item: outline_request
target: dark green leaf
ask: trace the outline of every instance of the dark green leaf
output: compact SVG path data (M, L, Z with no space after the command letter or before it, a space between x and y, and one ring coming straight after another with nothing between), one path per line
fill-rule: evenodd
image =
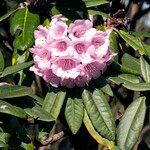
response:
M82 94L83 104L84 102L85 107L90 118L94 126L101 135L110 140L114 140L115 138L115 124L114 122L112 113L109 105L106 99L103 94L100 90L95 90L93 94L86 90L84 90L84 92Z
M105 13L100 11L94 10L88 10L88 14L93 15L91 16L98 15L99 15L103 17L103 19L107 19L108 18L108 14Z
M141 55L145 54L145 48L143 46L144 43L137 37L134 36L129 33L122 30L119 32L119 33L122 38L130 45L133 49L138 50Z
M15 49L24 50L32 46L33 42L34 42L33 33L35 29L36 29L40 22L39 20L39 16L36 14L29 12L28 8L24 8L22 9L21 9L15 13L14 17L12 19L10 29L11 34L13 35L15 34L17 30L21 30L21 32L15 39L13 43L13 45Z
M136 142L138 138L140 132L143 126L143 124L145 116L146 108L145 101L145 97L141 97L131 103L126 110L119 124L117 134L117 146L122 150L132 150L134 145Z
M65 110L65 117L69 127L73 134L76 134L80 128L81 124L82 124L83 116L83 107L82 100L80 99L73 99L69 98L68 97L67 102Z
M43 106L42 106L44 110L48 112L49 112L56 120L59 114L65 98L66 94L66 92L56 92L58 93L50 92L52 93L47 93L46 97L43 103Z
M83 0L83 2L85 2L86 7L92 7L102 5L108 3L108 1L104 0Z
M0 142L0 148L7 148L8 146L5 142L1 141Z
M141 70L142 76L145 81L145 82L149 83L150 81L150 66L148 62L142 57L144 56L141 56L140 61L141 66Z
M2 52L0 50L0 72L2 72L4 68L5 63L4 60Z
M27 118L27 115L23 109L19 107L14 106L8 103L1 100L0 101L0 113L3 113L15 116L20 118L25 119Z
M118 46L117 42L118 44L116 34L113 30L110 35L110 50L114 52L115 53L119 52L118 51Z
M44 99L34 94L29 94L31 95L27 95L32 98L36 101L36 103L42 106Z
M4 98L2 99L9 98L20 97L30 95L32 93L32 89L28 87L22 86L13 85L11 86L0 86L0 98Z
M27 62L19 64L12 66L10 66L4 69L4 71L3 71L1 76L0 77L4 77L11 74L16 73L26 68L30 67L33 63L33 61L28 61L30 62Z
M0 17L0 22L6 19L18 10L18 7L17 9L10 11L6 14Z
M148 32L139 31L137 32L138 31L135 32L131 31L129 32L135 36L140 37L150 37L150 33Z
M50 115L52 114L50 114L41 107L37 105L36 106L31 109L32 108L26 108L25 111L28 115L38 120L50 122L50 121L54 121L56 119L52 116Z

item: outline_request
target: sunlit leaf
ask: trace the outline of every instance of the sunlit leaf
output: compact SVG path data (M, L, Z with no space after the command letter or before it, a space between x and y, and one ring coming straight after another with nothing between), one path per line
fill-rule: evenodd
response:
M134 74L140 75L141 74L140 65L140 60L135 58L130 55L126 53L125 53L122 58L122 66L123 66L131 70L131 74L133 71L133 75Z
M115 146L113 141L110 141L104 138L100 135L98 133L94 128L92 123L85 109L84 112L84 119L83 119L85 126L92 137L101 145L109 149L110 150L115 150Z
M96 89L93 94L86 90L83 91L82 96L83 102L85 106L87 112L91 120L93 125L101 135L110 140L114 140L115 138L115 124L114 122L112 113L109 105L106 99L101 91Z
M102 5L108 3L108 1L104 0L83 0L84 3L85 1L86 7L92 7Z
M69 98L68 97L66 106L65 111L65 117L69 127L73 134L76 134L78 131L82 123L83 117L83 107L82 100L80 99L73 99Z
M141 66L141 70L142 76L145 81L145 82L149 83L150 81L150 64L142 57L144 56L141 56L140 61Z
M145 116L146 108L145 101L145 97L141 97L131 103L126 110L119 124L117 134L117 146L122 150L132 150L134 145L138 138L140 132L143 126L143 124Z
M123 83L129 83L127 82L135 83L139 83L140 82L139 77L131 74L122 74L120 75L116 76L118 77L109 77L109 80L117 84L118 85L122 84Z
M59 114L65 98L66 94L67 93L62 91L60 92L55 93L53 92L47 93L46 98L44 100L42 108L46 111L56 119L57 119L57 118Z
M15 49L24 50L32 46L33 42L34 42L33 33L34 31L40 23L39 18L40 17L36 14L29 12L28 8L25 8L18 10L15 14L11 21L10 31L13 36L15 34L17 30L21 30L21 33L17 36L16 37L13 43L13 45Z
M150 83L127 83L123 84L124 87L131 90L136 91L149 91L150 89Z

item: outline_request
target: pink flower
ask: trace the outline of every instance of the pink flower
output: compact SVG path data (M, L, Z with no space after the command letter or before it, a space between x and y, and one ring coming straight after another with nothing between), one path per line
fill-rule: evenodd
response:
M86 32L87 31L91 28L92 28L92 24L93 25L91 21L89 20L76 20L72 25L71 23L68 30L70 34L69 35L69 36L71 39L78 38L82 37Z
M68 27L67 24L61 21L56 22L54 25L53 25L49 27L50 35L52 38L56 39L65 38L63 37L67 36L67 31Z
M38 27L34 34L35 38L35 45L30 50L33 56L34 61L34 65L29 69L36 74L42 77L45 81L49 83L55 87L61 86L65 86L68 88L72 88L75 86L82 87L89 83L92 78L95 79L99 77L106 69L111 62L114 55L109 50L109 37L111 30L106 30L105 32L96 30L93 26L92 22L89 20L77 20L68 27L66 23L67 19L62 17L62 15L58 15L53 17L51 23L49 27L43 27L42 25Z

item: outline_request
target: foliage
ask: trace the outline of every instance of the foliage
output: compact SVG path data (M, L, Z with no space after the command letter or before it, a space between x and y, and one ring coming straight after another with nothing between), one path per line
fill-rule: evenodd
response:
M29 150L38 149L41 147L50 149L54 145L58 143L59 139L65 140L71 137L76 137L76 144L71 143L71 147L76 148L80 134L88 132L88 137L90 134L93 140L87 141L85 136L84 141L91 143L95 141L102 146L110 150L132 150L137 142L143 128L149 123L146 109L149 109L150 73L150 46L143 40L143 37L150 38L149 32L142 32L130 31L123 22L123 18L113 15L111 1L103 0L74 0L71 2L68 0L63 1L59 0L54 0L54 2L46 1L28 1L25 3L22 1L13 0L10 4L4 1L4 5L0 6L7 8L7 12L0 13L0 102L0 147L4 149L22 149ZM77 19L86 19L93 15L94 26L99 30L104 30L107 28L112 28L110 39L110 50L115 53L115 57L110 65L104 73L97 79L93 79L89 84L82 88L75 87L71 89L64 87L55 88L49 85L39 77L30 72L29 68L33 63L32 57L29 52L29 48L33 46L34 42L34 31L41 23L48 26L52 16L61 13L70 20L67 22L72 22ZM56 130L58 125L60 125L59 130ZM117 19L122 21L118 24ZM62 135L60 131L64 131Z

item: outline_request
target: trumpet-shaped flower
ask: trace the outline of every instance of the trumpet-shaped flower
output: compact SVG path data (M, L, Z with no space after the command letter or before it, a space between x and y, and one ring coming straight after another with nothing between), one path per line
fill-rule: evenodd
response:
M73 88L75 86L82 87L89 83L92 78L96 79L105 71L107 67L111 62L114 55L109 50L109 37L111 30L106 30L105 32L99 31L93 27L93 23L89 20L77 20L73 23L68 26L66 23L67 19L62 17L61 15L57 15L52 17L51 23L48 28L41 25L38 28L34 33L35 41L35 45L30 50L33 56L34 61L34 65L29 69L36 74L42 77L45 81L49 83L55 87L61 86L65 86L69 88Z

